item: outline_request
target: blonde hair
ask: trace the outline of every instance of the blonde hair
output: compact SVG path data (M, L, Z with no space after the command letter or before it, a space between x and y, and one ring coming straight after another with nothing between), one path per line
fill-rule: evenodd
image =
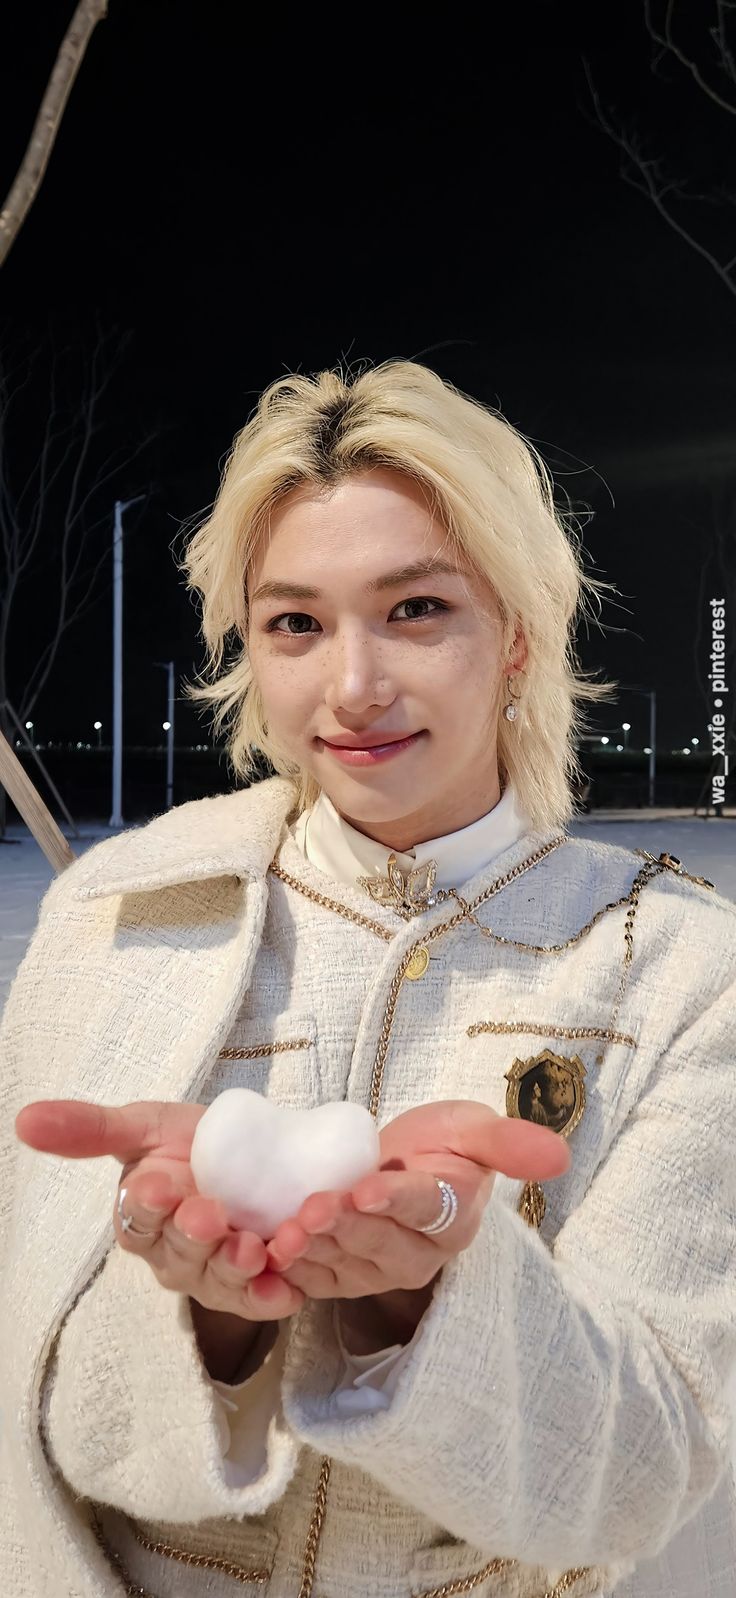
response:
M248 619L246 574L275 505L298 484L328 489L352 474L378 466L394 468L421 485L458 558L464 553L493 587L503 623L502 658L507 661L519 622L529 645L527 664L514 685L523 689L514 723L498 716L498 764L502 784L510 780L535 831L562 826L577 813L574 786L582 777L574 744L586 725L580 704L610 698L616 685L590 681L580 670L573 643L575 622L609 585L584 574L577 533L555 507L553 477L534 447L500 414L463 393L421 364L395 359L354 372L327 369L312 376L292 374L276 380L263 393L252 416L234 440L211 513L189 538L181 567L190 589L202 597L202 635L207 647L205 679L185 686L186 698L213 706L215 736L226 728L228 753L236 777L251 781L263 775L257 751L295 785L294 816L312 805L322 790L311 773L294 762L270 732L247 652ZM233 637L236 657L223 665L227 640Z

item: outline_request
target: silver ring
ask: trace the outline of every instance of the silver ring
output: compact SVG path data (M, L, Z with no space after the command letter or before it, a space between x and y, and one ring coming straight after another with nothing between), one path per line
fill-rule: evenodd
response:
M132 1217L125 1217L123 1211L123 1204L128 1191L127 1188L121 1188L118 1193L117 1208L118 1217L120 1221L123 1232L131 1232L136 1236L154 1236L161 1235L161 1233L135 1227Z
M437 1220L427 1226L414 1228L416 1230L425 1234L436 1234L448 1228L457 1216L458 1204L457 1194L451 1184L441 1179L436 1179L442 1195L442 1207L441 1212Z

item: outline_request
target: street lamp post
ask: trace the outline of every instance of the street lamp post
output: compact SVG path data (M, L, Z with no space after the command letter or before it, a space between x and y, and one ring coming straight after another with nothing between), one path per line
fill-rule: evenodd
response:
M620 684L622 691L639 694L649 698L650 706L649 762L648 781L648 805L653 808L655 804L656 749L656 689L643 689L638 685Z
M122 705L122 634L123 612L123 534L122 515L129 507L146 497L142 494L126 502L115 501L113 544L113 781L111 827L122 827L122 763L123 741Z
M655 801L655 763L656 741L656 690L649 691L650 707L649 784L649 793L648 802L650 807L654 807Z
M167 734L166 796L166 808L170 809L173 805L173 772L174 750L174 660L165 663L159 662L153 663L168 672L168 691L167 702L168 710L167 719L162 725Z

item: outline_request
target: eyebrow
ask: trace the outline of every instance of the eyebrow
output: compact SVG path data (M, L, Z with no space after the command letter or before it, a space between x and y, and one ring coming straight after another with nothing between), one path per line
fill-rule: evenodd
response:
M425 559L404 565L367 583L365 591L370 594L407 583L420 578L443 575L471 577L470 573L443 559ZM263 599L318 599L322 597L322 591L315 587L297 583L272 581L261 584L253 593L251 604Z

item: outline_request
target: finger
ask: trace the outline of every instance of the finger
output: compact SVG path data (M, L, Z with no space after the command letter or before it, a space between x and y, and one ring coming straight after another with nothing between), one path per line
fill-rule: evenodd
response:
M15 1130L19 1139L35 1149L71 1158L86 1158L109 1155L127 1165L154 1151L166 1157L188 1159L195 1128L205 1111L205 1106L151 1101L138 1102L119 1107L108 1107L89 1102L68 1100L36 1101L23 1107L16 1117Z
M261 1303L278 1298L288 1298L290 1293L289 1286L267 1269L266 1249L262 1240L252 1233L243 1232L235 1234L222 1242L212 1253L207 1263L208 1274L217 1287L226 1293L240 1292L246 1287L254 1287L254 1279L258 1279L259 1284L257 1296Z
M120 1184L116 1196L113 1215L113 1224L116 1240L125 1251L147 1255L158 1245L162 1236L164 1222L167 1216L176 1206L176 1200L173 1196L164 1204L143 1204L139 1201L132 1202L129 1190ZM123 1221L131 1223L129 1228L123 1225Z
M439 1178L429 1173L415 1171L410 1173L381 1173L379 1188L374 1177L372 1186L356 1189L353 1195L356 1209L366 1220L375 1214L379 1221L389 1219L410 1230L422 1229L438 1220L443 1212L443 1193L439 1186ZM452 1224L445 1229L448 1235L470 1205L470 1196L461 1189L456 1177L442 1177L453 1186L458 1202L457 1211ZM477 1181L474 1185L474 1196L482 1190ZM431 1235L427 1241L433 1242Z
M137 1252L148 1253L165 1232L169 1221L187 1205L185 1220L189 1214L194 1184L189 1167L172 1162L170 1171L164 1173L153 1171L132 1175L129 1181L121 1180L116 1196L114 1221L116 1236L123 1246ZM194 1203L206 1207L206 1213L215 1201L200 1199ZM123 1228L123 1219L132 1221L133 1225L128 1229ZM208 1235L212 1235L211 1221ZM224 1219L218 1214L218 1221Z
M306 1295L295 1285L288 1282L282 1277L264 1269L264 1271L245 1284L243 1298L248 1316L252 1318L279 1319L296 1313L303 1305Z
M282 1223L268 1244L269 1259L273 1259L277 1269L283 1268L283 1263L300 1258L306 1251L315 1234L332 1232L341 1215L354 1212L355 1208L350 1193L331 1190L313 1192L303 1203L297 1218L290 1218Z
M381 1130L382 1165L390 1155L406 1153L407 1121L411 1116L411 1146L421 1148L423 1154L447 1152L472 1161L484 1169L525 1180L545 1180L564 1174L569 1168L571 1160L570 1150L564 1138L552 1130L521 1119L500 1115L488 1106L473 1100L457 1100L421 1105L403 1113ZM422 1123L426 1123L426 1131L421 1131Z
M204 1197L190 1190L183 1198L173 1218L173 1223L178 1232L190 1241L208 1244L222 1240L234 1234L229 1222L226 1208L220 1201Z
M342 1257L332 1265L315 1262L309 1259L301 1259L294 1262L277 1277L289 1287L298 1289L307 1299L328 1299L337 1297L366 1295L379 1290L374 1278L379 1274L375 1266L366 1271L362 1259L346 1263ZM362 1278L362 1284L355 1292L351 1279L357 1269ZM259 1283L253 1283L255 1289Z

